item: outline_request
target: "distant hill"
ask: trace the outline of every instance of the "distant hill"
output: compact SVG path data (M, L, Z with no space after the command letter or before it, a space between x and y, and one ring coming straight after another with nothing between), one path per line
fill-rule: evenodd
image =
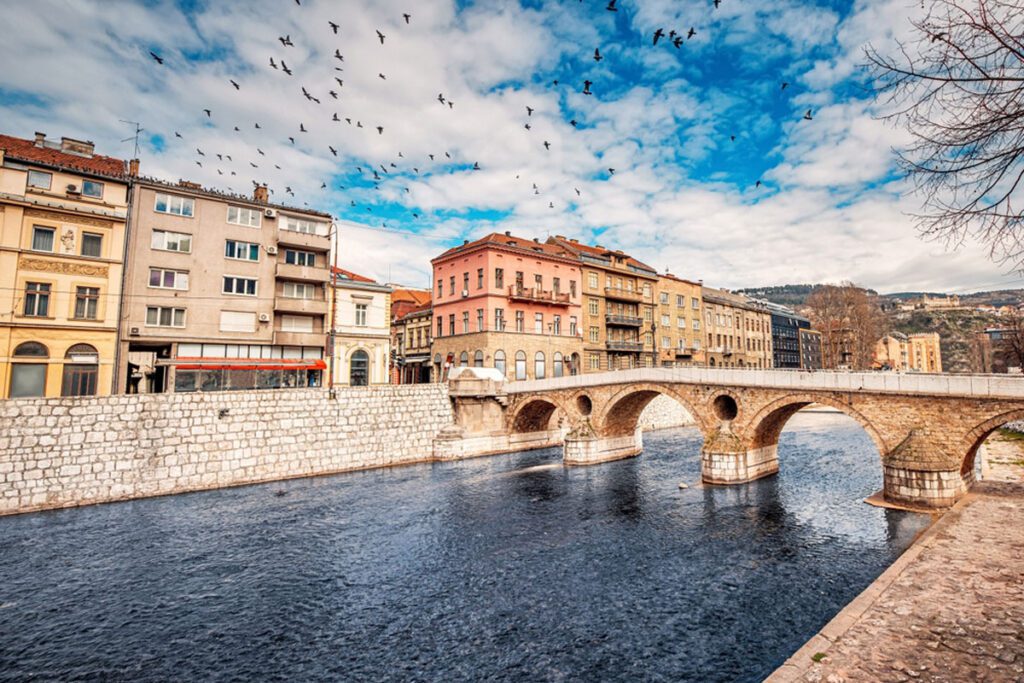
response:
M785 285L742 289L737 291L748 296L791 307L798 307L803 305L816 288L820 288L822 284L794 284L792 285ZM868 289L869 294L878 294L873 290Z
M745 295L792 307L802 306L813 291L823 285L817 284L793 284L787 285L749 288L737 290ZM1024 289L1007 289L977 292L959 295L962 305L970 308L985 304L996 306L1013 305L1024 302ZM903 301L919 298L925 295L939 298L947 296L948 292L918 292L898 292L882 294L881 297ZM868 289L869 294L879 294L875 291Z

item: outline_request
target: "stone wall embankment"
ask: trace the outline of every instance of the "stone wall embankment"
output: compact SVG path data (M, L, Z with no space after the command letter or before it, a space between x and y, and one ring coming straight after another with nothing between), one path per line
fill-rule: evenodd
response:
M640 416L638 424L643 431L649 431L676 427L691 426L695 424L694 420L687 410L677 401L667 395L659 395L648 404Z
M0 515L184 492L432 460L432 439L452 421L451 406L444 384L340 388L335 400L319 389L12 400L0 402Z

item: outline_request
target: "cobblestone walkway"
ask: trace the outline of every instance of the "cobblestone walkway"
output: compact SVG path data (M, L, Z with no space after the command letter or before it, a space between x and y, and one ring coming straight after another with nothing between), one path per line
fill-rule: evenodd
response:
M1024 683L1024 485L1014 482L986 482L977 484L970 494L931 528L873 584L767 680L773 683L792 681L820 681L826 683L920 681L959 683L975 681Z

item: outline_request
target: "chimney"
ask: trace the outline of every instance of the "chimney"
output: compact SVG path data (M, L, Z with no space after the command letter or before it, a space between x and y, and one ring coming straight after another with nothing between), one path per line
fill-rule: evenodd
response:
M539 243L539 239L536 237L534 237L533 240L535 243Z
M34 134L35 136L34 147L44 147L46 137L46 133L36 131Z
M505 231L505 233L504 233L507 237L511 237L511 232L509 231Z
M128 172L130 177L138 177L140 169L140 159L132 159L129 161L129 165Z
M254 187L253 196L254 201L264 204L268 203L269 197L268 186L265 184L258 184Z
M92 157L94 150L94 143L91 141L82 141L66 137L62 137L60 150L63 152L86 157Z

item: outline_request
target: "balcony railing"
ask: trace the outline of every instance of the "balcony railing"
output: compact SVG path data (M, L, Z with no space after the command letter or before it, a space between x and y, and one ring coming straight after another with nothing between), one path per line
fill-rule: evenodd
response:
M326 315L328 307L327 301L322 299L307 299L291 298L278 295L274 301L274 310L279 312L305 314L322 315Z
M631 316L612 314L606 314L605 318L607 326L608 325L630 327L634 327L638 328L642 326L643 322L642 318L635 316Z
M570 295L537 288L522 287L514 285L509 287L509 298L513 300L519 300L531 302L562 306L568 306L570 303Z
M643 293L640 291L629 289L614 287L605 287L605 296L608 298L622 301L637 302L641 302L643 299Z
M609 351L643 352L643 343L639 341L629 341L607 340L607 347Z
M319 268L279 262L276 265L276 277L283 279L313 282L327 282L329 279L329 270L326 268Z

